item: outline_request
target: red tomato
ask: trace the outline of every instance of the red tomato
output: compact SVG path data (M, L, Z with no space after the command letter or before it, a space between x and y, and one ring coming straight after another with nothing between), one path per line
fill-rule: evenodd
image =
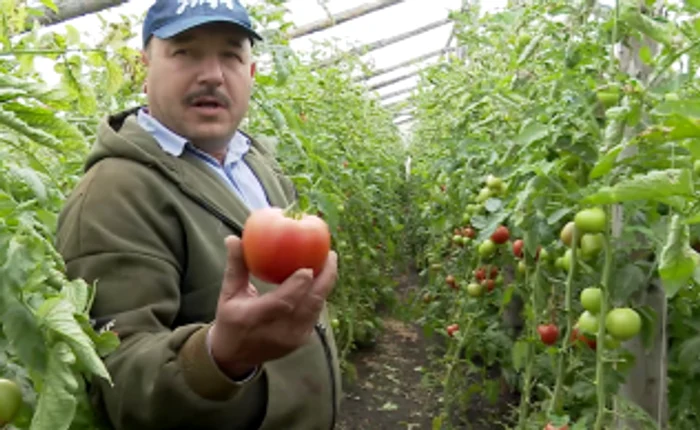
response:
M457 332L459 329L459 328L458 324L451 324L453 325L449 325L446 329L449 336L452 337L456 331Z
M448 275L446 278L446 282L451 288L456 289L457 289L457 284L455 279L453 275Z
M557 427L553 424L552 423L548 423L544 429L545 430L567 430L569 429L568 425L560 426L562 427Z
M597 349L597 344L595 339L589 338L582 334L576 326L572 331L570 339L570 342L574 343L577 341L583 342L583 343L587 344L590 349L595 350Z
M492 235L491 238L492 241L497 244L503 244L507 242L509 238L509 231L507 227L503 226L498 226Z
M498 267L493 266L492 268L491 266L489 277L490 279L494 279L498 277L499 271Z
M481 282L482 286L483 286L490 292L495 288L496 284L495 280L491 279L486 279Z
M482 267L481 267L474 271L474 275L475 277L478 281L482 281L486 279L486 269Z
M513 253L515 257L519 259L523 257L523 251L524 243L522 239L519 239L513 242Z
M538 333L542 342L547 345L553 345L557 340L559 335L559 331L556 325L552 324L545 325L539 325L537 328Z
M300 268L311 268L315 277L323 269L330 251L331 237L328 225L319 217L311 215L304 215L297 219L287 217L281 208L265 208L253 212L246 221L242 237L242 244L244 261L251 274L264 281L280 284Z
M474 229L470 227L468 227L463 229L463 235L469 238L473 238L472 239L476 236L476 233Z

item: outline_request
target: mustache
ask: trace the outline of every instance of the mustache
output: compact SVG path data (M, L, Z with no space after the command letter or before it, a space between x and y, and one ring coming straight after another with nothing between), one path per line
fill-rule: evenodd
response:
M223 106L227 108L230 106L231 102L229 98L215 89L205 89L190 94L186 96L184 100L187 105L193 105L197 99L204 97L209 97L214 98Z

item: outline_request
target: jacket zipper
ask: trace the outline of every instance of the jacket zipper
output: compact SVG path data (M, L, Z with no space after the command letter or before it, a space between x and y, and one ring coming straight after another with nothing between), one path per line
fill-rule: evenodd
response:
M330 429L333 430L336 424L337 408L336 388L335 373L331 351L327 339L325 335L325 327L321 323L317 323L315 327L320 339L324 349L329 367L332 391L332 417Z

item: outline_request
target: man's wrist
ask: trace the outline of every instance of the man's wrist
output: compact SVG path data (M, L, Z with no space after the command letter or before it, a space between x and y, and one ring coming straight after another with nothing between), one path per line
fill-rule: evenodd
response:
M209 358L211 359L213 364L229 379L233 382L239 384L245 383L251 380L256 376L260 369L260 366L232 366L231 368L223 369L221 365L219 365L213 355L211 338L213 326L210 326L207 332L206 339L206 346Z

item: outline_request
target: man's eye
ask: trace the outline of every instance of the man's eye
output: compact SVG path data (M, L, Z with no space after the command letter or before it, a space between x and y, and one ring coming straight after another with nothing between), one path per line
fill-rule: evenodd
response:
M174 55L185 55L187 52L187 50L185 49L178 49L174 51Z

